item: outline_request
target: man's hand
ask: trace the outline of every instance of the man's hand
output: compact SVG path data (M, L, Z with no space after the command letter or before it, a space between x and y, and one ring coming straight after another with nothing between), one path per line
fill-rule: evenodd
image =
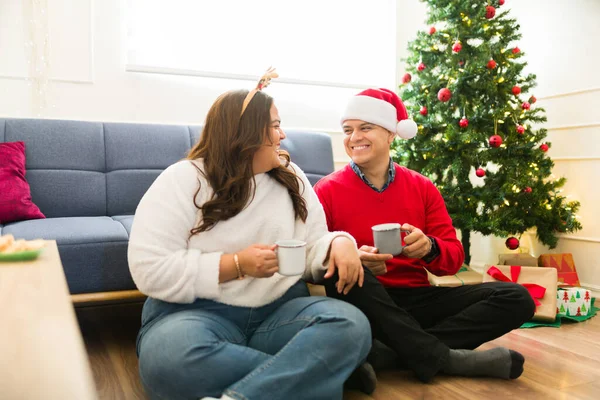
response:
M356 283L362 288L364 277L364 271L355 245L349 238L342 236L334 238L331 243L329 257L329 267L324 277L326 279L332 277L337 269L339 279L336 285L339 293L347 294Z
M388 254L378 254L378 248L364 245L359 249L359 254L362 264L366 267L376 276L382 275L388 272L387 270L385 261L392 259L394 255Z
M419 259L425 256L430 252L432 245L430 240L420 229L406 223L401 226L401 230L407 230L410 232L405 238L405 242L406 246L402 252L406 257Z

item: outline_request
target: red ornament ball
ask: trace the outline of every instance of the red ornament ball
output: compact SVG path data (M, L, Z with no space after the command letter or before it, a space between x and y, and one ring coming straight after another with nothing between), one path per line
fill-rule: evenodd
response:
M517 249L519 247L520 243L518 239L514 237L511 237L506 240L505 244L508 249L513 250Z
M485 169L479 168L475 171L477 177L484 177L486 173Z
M491 70L496 68L497 64L494 60L489 60L487 64L487 68Z
M520 87L515 85L512 89L512 93L515 95L517 95L521 93L521 89Z
M459 122L459 126L462 128L467 128L469 124L469 120L466 118L462 118Z
M452 92L447 88L444 88L440 89L437 96L440 101L445 102L449 101L450 100L452 96Z
M525 187L523 190L524 193L530 193L532 192L532 188L530 187Z
M412 76L408 73L406 73L402 78L402 83L405 84L411 82L412 78Z
M520 52L520 51L519 47L515 47L512 49L512 53L515 54L521 53Z
M494 17L496 12L496 9L492 6L488 6L490 5L486 6L486 13L485 17L488 19L490 19Z
M523 110L529 110L531 106L530 103L526 102L524 102L521 107L522 107Z
M542 152L547 152L549 150L549 146L546 144L544 143L539 147Z
M421 115L426 116L428 114L428 110L426 106L422 106L419 112L420 112Z
M531 96L529 100L529 103L534 104L535 104L537 100L535 96Z
M465 62L462 60L458 62L459 66L462 66L460 67L464 66Z
M417 67L418 71L422 71L426 69L426 67L424 63L420 63Z
M525 128L521 125L517 125L516 130L520 135L524 134L525 130Z
M456 53L460 52L462 49L462 45L461 43L457 41L457 43L456 41L452 47L452 51Z
M499 5L504 5L505 4L505 0L500 0L498 1Z
M432 35L436 33L436 28L432 26L429 31L429 34Z
M489 138L489 144L491 147L498 148L503 142L503 140L501 136L497 135L494 135Z

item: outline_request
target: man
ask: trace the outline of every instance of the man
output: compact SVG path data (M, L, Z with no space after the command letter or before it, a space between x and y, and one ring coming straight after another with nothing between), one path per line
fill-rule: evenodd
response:
M330 231L347 231L356 238L365 270L365 280L362 288L355 287L346 296L337 292L334 279L326 282L327 295L350 302L361 309L370 320L374 337L393 350L402 366L413 370L419 379L427 383L438 373L469 376L488 376L515 380L523 371L524 358L520 353L500 347L485 351L473 351L481 344L494 339L518 327L533 316L535 306L527 290L518 284L497 282L451 288L430 286L425 269L436 275L451 275L458 271L464 259L464 252L440 193L430 180L419 174L391 162L389 148L396 134L407 139L416 135L417 125L408 118L406 109L397 95L387 89L368 89L351 98L342 117L345 150L352 160L349 165L323 179L316 185L315 190L325 210ZM373 246L371 226L390 222L402 223L402 229L411 231L405 238L406 247L399 256L379 254ZM372 352L370 358L377 367L377 355Z

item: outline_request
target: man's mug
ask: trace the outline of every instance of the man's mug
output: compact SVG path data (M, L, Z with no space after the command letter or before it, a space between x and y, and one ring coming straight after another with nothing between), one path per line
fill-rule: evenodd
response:
M372 229L373 233L374 245L380 254L391 254L395 256L401 253L405 245L404 237L411 232L401 229L401 224L397 223L387 223L373 226Z
M279 274L287 276L291 276L300 275L304 273L306 266L306 242L299 240L282 240L276 242L277 247L276 251L278 260L279 270Z

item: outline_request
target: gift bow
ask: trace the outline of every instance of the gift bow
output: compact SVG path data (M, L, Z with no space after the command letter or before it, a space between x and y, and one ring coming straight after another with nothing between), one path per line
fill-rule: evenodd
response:
M511 274L511 279L504 275L497 267L493 266L488 269L487 273L495 279L500 281L518 283L517 281L521 271L521 266L510 266ZM543 298L545 294L546 288L540 285L531 283L524 283L520 284L527 289L531 296L536 306L541 305L541 301L537 300Z

